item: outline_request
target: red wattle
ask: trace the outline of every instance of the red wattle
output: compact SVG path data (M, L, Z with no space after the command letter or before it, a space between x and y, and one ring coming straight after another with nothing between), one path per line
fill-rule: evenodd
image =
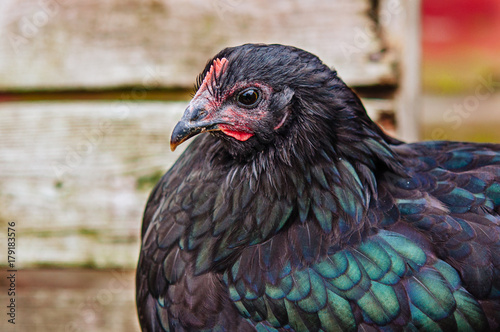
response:
M240 141L245 141L249 139L249 138L253 136L253 134L251 133L240 131L229 129L231 128L225 125L219 125L219 127L223 133L236 139Z

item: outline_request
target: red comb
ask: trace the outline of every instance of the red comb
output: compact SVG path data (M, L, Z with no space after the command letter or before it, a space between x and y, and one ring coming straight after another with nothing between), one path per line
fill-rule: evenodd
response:
M223 59L215 59L212 64L209 71L206 75L204 79L200 88L200 90L202 90L207 87L208 84L211 84L211 81L213 77L221 75L225 67L225 64L229 61L225 58L221 58Z

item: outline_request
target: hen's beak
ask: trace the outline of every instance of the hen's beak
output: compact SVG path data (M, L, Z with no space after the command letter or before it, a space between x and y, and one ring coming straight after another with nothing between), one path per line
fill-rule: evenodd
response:
M170 145L171 150L174 151L178 145L179 145L190 138L198 134L209 131L219 130L217 122L210 116L208 111L206 111L204 105L194 105L190 104L181 119L174 128L171 136Z

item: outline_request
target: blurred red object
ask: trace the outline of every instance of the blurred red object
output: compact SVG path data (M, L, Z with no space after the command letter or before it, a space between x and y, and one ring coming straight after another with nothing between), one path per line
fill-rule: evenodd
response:
M499 59L500 43L500 1L496 0L423 0L423 39L424 57L439 58L472 56L480 53L494 61Z

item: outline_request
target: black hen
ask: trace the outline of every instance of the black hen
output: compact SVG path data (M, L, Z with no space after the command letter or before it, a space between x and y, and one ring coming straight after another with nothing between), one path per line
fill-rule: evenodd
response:
M137 307L142 328L146 331L375 331L425 330L430 331L483 331L499 329L500 302L500 145L445 142L405 144L387 136L370 120L357 96L338 76L315 56L297 48L279 45L245 45L223 50L208 63L200 77L196 94L172 134L171 148L202 132L211 132L195 139L152 192L144 216L141 250L137 273Z

